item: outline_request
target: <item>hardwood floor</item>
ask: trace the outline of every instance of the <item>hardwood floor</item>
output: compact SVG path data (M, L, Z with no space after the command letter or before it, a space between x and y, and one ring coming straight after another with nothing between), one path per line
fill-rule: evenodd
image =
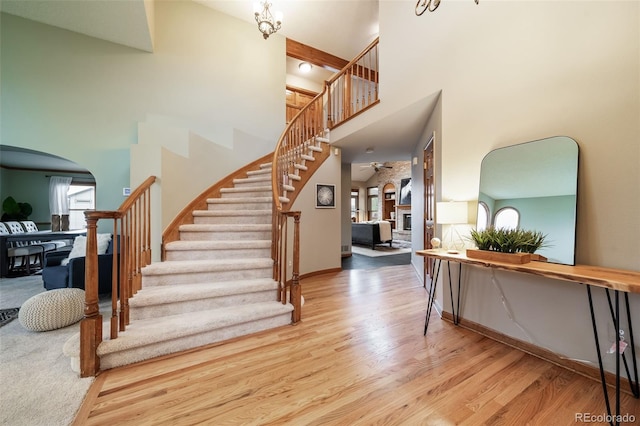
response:
M427 295L410 264L372 269L355 269L308 278L302 281L305 302L302 323L243 338L224 344L102 373L96 380L76 419L77 425L283 425L574 425L579 415L601 416L605 409L600 383L584 377L439 319L435 311L426 337L422 335ZM640 419L640 401L623 393L622 412Z

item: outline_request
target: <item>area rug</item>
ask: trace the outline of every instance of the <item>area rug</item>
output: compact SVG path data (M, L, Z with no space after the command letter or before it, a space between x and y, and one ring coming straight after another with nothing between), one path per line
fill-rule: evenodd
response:
M71 424L94 378L80 378L71 369L70 361L62 352L62 347L70 336L78 332L79 324L46 332L34 332L26 330L19 321L12 321L0 328L0 381L7 389L0 397L0 425L23 426L67 426ZM0 309L5 311L21 305L29 298L44 291L41 277L37 276L9 278L0 278Z
M374 251L369 247L353 245L351 249L352 253L363 255L369 257L376 257L394 255L405 253L410 253L411 251L410 242L408 247L401 247L407 245L405 244L400 245L394 242L391 248L388 244L382 245L377 245Z
M8 309L0 309L0 327L1 327L9 323L18 317L19 308L10 308Z

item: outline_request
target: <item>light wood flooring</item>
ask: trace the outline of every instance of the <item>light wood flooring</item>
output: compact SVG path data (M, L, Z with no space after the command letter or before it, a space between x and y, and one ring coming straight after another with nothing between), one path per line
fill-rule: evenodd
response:
M302 323L243 338L224 344L102 373L96 380L76 419L78 425L483 425L566 425L587 424L576 420L577 413L602 416L606 408L599 383L439 319L434 308L427 337L423 336L427 295L410 264L373 269L355 269L308 278L302 281L305 300ZM623 393L621 411L640 419L640 401Z

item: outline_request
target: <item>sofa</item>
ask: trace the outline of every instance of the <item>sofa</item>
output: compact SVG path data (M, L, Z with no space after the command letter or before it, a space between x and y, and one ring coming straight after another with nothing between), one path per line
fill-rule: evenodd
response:
M74 239L74 246L70 252L51 252L45 254L42 272L43 285L46 290L50 290L62 288L74 288L85 289L85 258L86 250L83 246L86 242L86 237L81 236ZM98 294L112 293L112 266L114 250L114 239L108 234L98 234ZM116 236L115 240L119 249L119 238Z
M375 250L375 245L380 244L389 243L389 246L392 247L392 234L390 221L380 221L378 222L366 222L352 223L352 244L357 244L370 246L372 250Z

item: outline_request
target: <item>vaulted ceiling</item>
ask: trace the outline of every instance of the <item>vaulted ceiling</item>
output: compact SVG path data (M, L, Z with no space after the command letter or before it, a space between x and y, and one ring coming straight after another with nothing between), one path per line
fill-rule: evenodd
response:
M118 1L96 0L1 0L0 10L10 14L142 50L153 52L151 29L154 22L149 22L147 17L152 15L153 0L134 0ZM338 57L350 60L378 36L378 0L306 0L274 0L271 9L283 12L283 24L279 34L329 53ZM237 0L193 0L193 1L244 21L254 23L253 1Z
M96 0L1 0L0 10L6 13L146 51L153 52L152 28L154 23L148 19L153 10L153 0L134 0L118 1ZM346 60L352 59L378 36L378 0L272 0L272 10L283 12L283 25L278 34ZM351 136L340 144L343 149L343 161L349 162L366 163L370 161L391 161L406 160L410 154L400 146L398 140L415 144L425 118L433 106L433 100L426 99L420 105L416 105ZM253 1L237 0L192 0L198 3L247 22L254 23ZM296 73L299 59L289 58L287 73ZM316 70L319 81L324 81L333 71ZM374 155L364 155L365 147L375 145L377 149ZM256 27L256 37L260 36Z

